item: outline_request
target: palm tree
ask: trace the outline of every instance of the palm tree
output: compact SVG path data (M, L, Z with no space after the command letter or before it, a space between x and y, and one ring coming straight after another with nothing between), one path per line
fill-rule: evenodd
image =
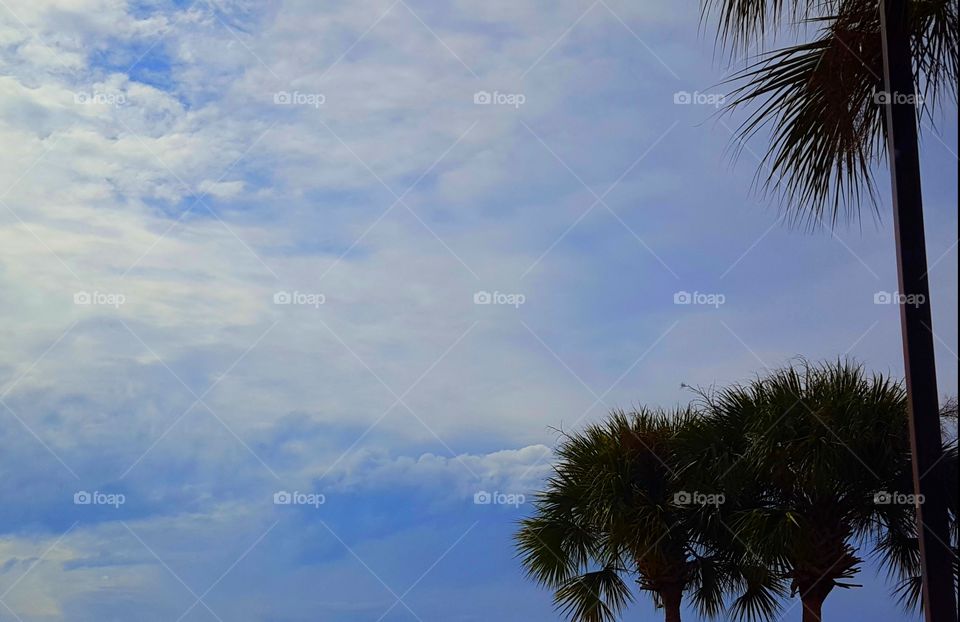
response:
M710 511L689 503L689 490L684 489L678 465L688 461L678 456L681 436L697 417L690 409L670 413L643 409L628 414L616 410L606 422L590 426L581 433L565 436L558 449L558 461L544 491L538 495L533 516L522 521L515 539L521 560L531 578L554 591L557 608L572 620L586 622L612 621L635 596L627 581L633 579L640 592L649 592L664 612L666 622L679 622L681 603L687 593L698 612L712 617L721 611L725 593L740 592L736 605L739 610L765 616L777 611L777 585L764 583L766 573L744 564L736 565L726 550L738 550L732 543L723 548L710 541L711 529L703 529Z
M916 603L919 567L905 392L900 384L882 376L868 376L860 366L840 361L833 364L812 365L806 362L770 373L749 383L703 394L706 413L697 461L710 467L696 469L701 480L715 477L711 485L730 494L724 517L736 541L770 568L771 573L790 582L792 595L800 595L804 622L820 622L823 602L835 588L849 588L861 565L860 549L867 549L902 581L897 590L906 603ZM956 496L954 492L952 511L956 517Z
M943 543L950 539L948 500L940 493L938 482L954 475L944 471L942 444L937 427L937 383L923 218L918 138L918 121L934 122L932 113L945 95L956 102L960 14L956 0L704 0L704 18L717 18L720 43L741 54L753 45L767 43L787 18L795 24L798 44L767 52L733 79L742 85L734 91L731 109L746 104L758 105L739 131L740 149L755 132L769 127L771 138L758 179L765 189L779 191L791 220L814 227L860 216L861 201L877 207L872 171L885 157L890 161L899 292L920 301L916 306L900 306L913 454L914 489L928 497L928 503L917 508L917 521L923 523L921 550L927 620L956 620L956 593L948 579L957 557Z
M872 169L885 158L884 84L879 0L704 0L703 18L717 20L719 41L737 56L775 37L786 18L793 22L798 39L815 30L812 40L762 53L731 80L737 84L729 109L755 103L756 107L739 129L740 146L764 127L772 132L758 180L765 189L779 191L792 220L814 227L856 217L864 200L877 209ZM916 0L909 3L911 10L910 28L921 114L932 122L931 114L944 94L954 99L958 69L957 49L960 38L960 16L956 0Z

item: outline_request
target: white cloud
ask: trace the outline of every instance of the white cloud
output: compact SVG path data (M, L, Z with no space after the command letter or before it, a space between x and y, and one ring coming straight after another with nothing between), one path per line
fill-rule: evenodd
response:
M499 491L530 495L540 488L545 477L552 468L553 453L546 445L532 445L520 449L499 451L480 455L463 454L453 457L425 453L418 457L391 457L374 450L362 450L350 454L323 479L332 483L330 490L350 492L402 488L422 489L450 499L462 500L469 497L479 490Z

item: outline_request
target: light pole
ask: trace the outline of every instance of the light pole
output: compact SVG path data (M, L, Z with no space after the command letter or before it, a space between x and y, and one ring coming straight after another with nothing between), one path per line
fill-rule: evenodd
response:
M948 519L941 437L923 218L917 132L916 97L910 39L909 8L913 3L907 0L880 0L884 75L887 142L891 173L902 330L915 492L924 502L917 505L918 532L923 578L924 613L927 622L953 622L957 620Z

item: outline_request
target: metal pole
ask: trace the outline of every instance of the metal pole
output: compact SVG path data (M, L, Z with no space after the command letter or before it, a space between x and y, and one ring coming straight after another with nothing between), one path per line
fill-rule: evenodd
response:
M907 0L881 0L881 20L888 147L891 173L902 330L915 494L922 495L923 503L917 505L918 530L923 580L924 615L927 622L955 622L957 618L953 586L952 559L943 467L937 388L923 219L917 129L915 80L913 72Z

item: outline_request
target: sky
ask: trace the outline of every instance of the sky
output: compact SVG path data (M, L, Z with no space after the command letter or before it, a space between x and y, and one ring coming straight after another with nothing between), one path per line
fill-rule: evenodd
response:
M718 50L695 2L599 0L507 1L0 0L0 499L0 620L31 622L187 621L286 622L556 620L550 594L523 578L510 538L549 469L559 432L577 430L617 407L686 404L695 388L740 381L801 356L814 360L851 356L877 372L902 376L896 282L887 177L878 170L881 203L857 224L811 234L784 225L776 198L751 190L766 137L761 133L733 158L734 133L743 116L719 114L726 77L739 67ZM940 393L957 394L957 129L954 103L924 121L922 149L925 212ZM903 620L882 578L868 562L858 588L834 593L825 607L831 619ZM643 596L624 619L660 618ZM800 609L790 601L784 619L800 619Z

